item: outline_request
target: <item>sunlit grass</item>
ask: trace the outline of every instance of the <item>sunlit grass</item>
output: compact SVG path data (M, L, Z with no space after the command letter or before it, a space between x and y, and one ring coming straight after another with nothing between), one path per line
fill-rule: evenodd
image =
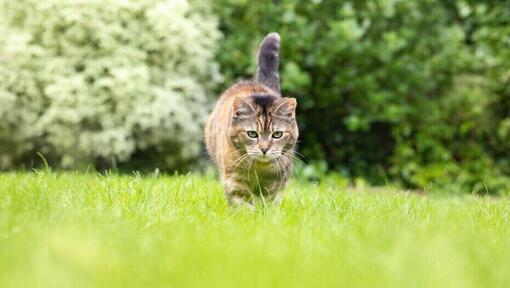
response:
M392 191L388 189L353 191L329 181L319 185L293 182L281 207L259 207L254 211L229 208L225 203L220 184L211 177L187 176L126 176L45 172L39 173L0 174L0 287L192 287L319 287L506 287L510 281L510 201L506 198L486 198L471 196L445 198Z

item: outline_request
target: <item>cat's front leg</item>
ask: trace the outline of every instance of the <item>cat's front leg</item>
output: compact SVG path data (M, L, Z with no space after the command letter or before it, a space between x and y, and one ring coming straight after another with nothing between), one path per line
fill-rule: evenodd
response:
M245 206L250 209L254 209L255 207L253 203L253 195L247 186L234 179L228 179L228 178L223 181L224 183L224 187L225 195L230 205L235 206Z
M273 205L278 206L279 206L283 199L283 191L287 185L288 181L287 179L284 179L277 177L273 179L272 180L266 189L267 193L267 195L266 199L270 201Z

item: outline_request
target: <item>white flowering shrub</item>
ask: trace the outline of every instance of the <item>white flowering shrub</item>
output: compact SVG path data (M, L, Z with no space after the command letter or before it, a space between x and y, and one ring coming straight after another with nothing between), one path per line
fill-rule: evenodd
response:
M99 0L0 0L0 168L8 168L29 161L38 150L54 164L65 168L91 164L109 163L113 158L120 162L126 162L135 158L158 161L153 164L163 168L174 168L196 158L201 149L202 133L201 128L208 110L210 92L221 78L218 66L214 59L216 45L220 36L216 20L206 8L184 0L107 1Z

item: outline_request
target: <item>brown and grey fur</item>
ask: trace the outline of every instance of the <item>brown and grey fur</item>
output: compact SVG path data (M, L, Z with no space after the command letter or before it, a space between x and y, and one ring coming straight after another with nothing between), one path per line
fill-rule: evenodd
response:
M262 42L259 49L257 74L254 81L245 81L235 84L222 94L208 120L205 130L205 139L208 152L218 168L223 183L226 196L230 204L252 204L255 197L260 196L278 203L282 199L281 191L286 185L292 173L293 166L294 148L298 138L298 130L295 118L296 99L281 97L278 69L279 63L279 50L280 38L277 33L270 33ZM253 138L248 136L247 131L256 131L259 137ZM280 139L274 137L280 133L272 134L276 131L284 132Z

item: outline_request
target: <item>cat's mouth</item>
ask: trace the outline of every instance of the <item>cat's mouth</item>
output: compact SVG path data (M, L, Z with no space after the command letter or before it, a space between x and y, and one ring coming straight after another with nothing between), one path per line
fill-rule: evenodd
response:
M256 156L255 159L257 162L264 163L271 163L274 159L275 158L266 155L264 156L260 155L262 156Z

